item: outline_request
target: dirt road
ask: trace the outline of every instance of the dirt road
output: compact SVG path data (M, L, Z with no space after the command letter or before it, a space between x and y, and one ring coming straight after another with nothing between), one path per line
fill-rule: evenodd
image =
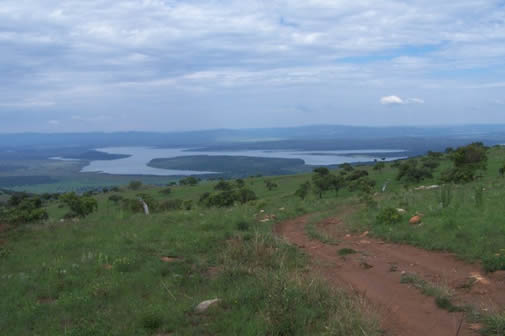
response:
M347 288L365 295L370 301L378 306L383 319L382 325L387 335L418 336L451 336L478 335L479 325L466 322L462 312L451 313L436 306L434 298L422 294L420 290L412 285L401 283L402 275L413 274L431 283L450 288L454 295L452 299L458 305L470 304L484 311L496 311L505 307L505 276L501 273L486 275L478 265L468 264L456 259L452 254L428 251L410 246L385 243L368 237L367 233L352 235L347 232L342 222L336 217L318 224L318 229L326 232L339 241L338 245L330 245L309 238L304 229L309 216L306 216L280 223L274 228L277 234L305 251L312 259L312 270L320 274L335 286ZM344 248L351 249L357 252L344 256L339 255L339 251Z

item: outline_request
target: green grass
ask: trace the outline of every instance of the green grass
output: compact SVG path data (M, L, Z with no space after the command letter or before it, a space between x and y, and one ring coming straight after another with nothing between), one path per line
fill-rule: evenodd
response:
M502 215L505 180L498 177L498 168L505 159L505 148L492 148L490 153L488 169L482 180L453 187L451 201L444 208L439 189L418 191L395 180L397 170L389 165L379 172L363 166L378 183L374 190L377 207L355 207L361 196L344 189L337 196L331 191L318 200L313 194L303 201L293 195L299 185L312 177L308 174L268 177L280 187L268 192L263 178L245 178L246 186L254 191L259 199L244 205L220 209L209 209L196 206L190 211L175 211L146 215L129 213L106 199L114 193L96 195L100 210L80 221L60 220L69 210L56 202L47 203L50 219L45 223L24 225L1 235L0 258L0 335L154 335L161 332L179 335L211 334L218 335L377 335L377 327L365 304L355 297L331 289L307 276L305 257L294 248L272 236L273 223L306 214L312 214L305 229L310 237L326 243L337 243L315 224L326 218L344 214L350 229L358 232L369 231L371 235L395 242L407 243L429 249L452 251L468 261L481 261L489 272L505 268L505 228ZM135 191L123 187L119 193L125 198L134 198L139 193L146 193L158 200L177 199L197 201L202 193L213 190L215 182L206 181L192 187L174 186L169 196L160 192L163 188L145 186ZM453 309L446 291L414 278L405 280L436 299L437 304L445 309ZM407 209L403 222L392 225L376 223L377 212L388 207ZM503 331L503 315L488 317L489 336ZM193 310L200 301L221 298L220 303L202 315ZM407 219L418 212L424 213L422 225L410 226ZM436 184L441 170L450 165L445 159L433 178L419 184ZM475 189L483 186L482 202L476 200ZM172 262L163 262L161 257L178 257ZM379 190L386 181L389 185L384 193Z
M401 279L401 283L406 284L410 284L420 290L422 294L427 296L434 297L436 305L440 308L446 310L450 312L458 312L463 311L463 309L453 304L451 300L451 294L450 290L444 287L433 284L428 282L414 274L408 273L402 275Z
M48 205L50 218L46 223L23 225L1 236L6 242L0 253L0 335L154 335L160 333L174 333L178 335L305 335L309 334L358 335L378 335L377 323L368 313L366 305L354 296L330 289L323 283L306 276L306 258L293 247L272 236L273 221L259 222L263 215L274 215L278 221L304 214L334 208L340 200L332 197L302 201L292 195L298 184L305 180L306 176L272 178L280 187L272 191L267 191L262 179L246 179L247 184L261 199L246 205L222 209L195 208L190 211L175 211L146 215L129 213L106 199L113 193L97 195L100 210L79 221L59 221L68 210L55 201ZM170 196L160 193L161 188L145 187L138 191L122 189L122 197L133 197L141 191L159 199L197 199L202 192L212 190L213 182L191 187L174 187ZM195 313L194 308L199 302L219 297L222 301L203 315ZM164 256L177 257L171 262L161 261Z
M356 214L351 222L354 228L358 230L369 230L373 235L393 242L406 243L432 250L438 250L454 252L460 257L468 261L481 261L487 271L505 269L505 227L503 223L503 199L505 187L505 180L498 176L498 168L505 159L505 148L491 148L489 156L488 168L482 179L468 184L452 186L452 199L446 208L442 206L442 189L426 190L414 190L415 185L406 190L400 186L398 182L393 182L390 191L380 195L378 209L364 209ZM393 225L381 224L376 222L377 213L381 210L389 207L406 209L408 213L403 222ZM412 226L407 223L409 218L418 212L424 214L422 226ZM483 186L482 204L479 204L475 190ZM425 185L435 184L437 179L421 183Z
M358 253L353 249L349 248L343 248L338 251L338 255L343 256L354 254Z

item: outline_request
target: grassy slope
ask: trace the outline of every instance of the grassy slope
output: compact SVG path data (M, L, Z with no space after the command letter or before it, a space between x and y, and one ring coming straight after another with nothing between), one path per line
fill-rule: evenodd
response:
M196 209L144 216L127 213L106 200L109 194L99 196L99 211L76 223L58 221L68 211L54 203L49 206L51 219L43 225L33 225L8 233L7 242L0 250L0 290L3 294L0 298L0 331L2 335L40 334L97 335L144 335L175 331L177 335L210 334L300 334L361 335L360 326L372 336L376 330L361 312L361 307L350 297L304 280L305 260L297 251L272 237L272 222L259 222L265 214L275 214L279 220L314 212L332 216L338 206L357 201L357 196L343 190L337 198L330 191L322 201L311 197L304 201L294 198L293 193L299 184L311 178L308 174L272 178L280 188L267 192L262 178L246 179L248 187L253 188L260 198L256 203L224 209ZM504 180L498 177L498 168L505 160L505 148L492 148L490 152L488 171L482 180L454 188L452 201L447 209L440 206L440 190L415 191L395 181L396 170L389 166L380 173L365 166L377 182L377 192L386 181L390 182L386 192L377 194L378 208L366 208L356 213L350 224L357 230L370 230L372 234L388 239L405 242L428 248L449 250L468 260L484 260L491 265L499 265L505 244L502 210ZM377 225L374 219L380 209L391 206L405 208L410 215L420 211L425 214L422 226L408 226L408 216L400 223L393 226ZM141 190L158 198L197 199L203 192L212 190L213 183L207 182L195 187L175 187L169 197L159 193L159 187ZM195 314L192 309L201 301L216 297L224 299L216 308L203 315ZM474 188L485 186L483 208L476 207ZM179 260L170 264L160 261L161 256L178 256ZM240 221L248 222L246 231L238 230ZM437 183L437 176L421 184L427 185ZM123 196L134 196L137 192L125 190ZM438 171L450 165L445 160Z
M263 210L268 214L275 214L279 220L305 213L334 207L338 200L332 198L302 202L291 196L294 190L307 176L274 178L281 187L268 193L262 179L251 179L246 182L263 199L253 204L225 209L197 209L146 216L124 212L106 199L108 195L99 196L99 211L78 222L58 220L67 210L54 203L49 206L51 218L47 223L27 226L8 234L6 243L1 249L0 280L0 335L147 335L173 331L178 335L249 335L314 334L361 335L361 327L371 336L377 331L371 320L362 316L361 307L353 298L339 292L334 292L320 284L305 280L305 259L296 250L275 239L271 234L272 222L258 222L255 217ZM197 187L174 187L170 198L195 199L203 192L212 189L212 184L204 183ZM201 301L217 297L224 301L204 315L194 313L194 307ZM159 260L164 256L178 256L178 261L167 263ZM141 191L163 198L156 187ZM248 230L238 230L238 221L248 222ZM124 191L122 196L133 196L138 192Z
M498 169L505 161L505 148L492 148L489 153L488 168L482 179L468 184L451 186L452 196L448 207L443 208L441 204L441 189L427 190L405 190L400 186L394 185L392 191L381 195L379 203L379 209L366 209L356 215L353 224L358 229L371 229L374 234L380 237L397 242L403 242L431 249L452 251L462 258L471 261L479 260L484 261L486 268L490 270L505 268L505 220L503 216L503 212L505 189L505 180L498 176ZM405 208L408 213L404 221L395 225L377 225L375 218L379 210L386 207ZM418 212L424 214L422 226L412 226L407 223L409 216L414 215ZM483 198L483 207L478 207L476 201L476 189L484 187ZM384 176L392 178L396 170L384 171ZM436 175L434 180L423 182L423 186L436 183ZM450 164L443 162L441 169Z

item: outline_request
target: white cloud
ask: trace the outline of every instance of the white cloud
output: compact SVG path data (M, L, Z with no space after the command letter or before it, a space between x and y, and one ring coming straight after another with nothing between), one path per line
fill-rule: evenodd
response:
M49 124L53 126L58 126L62 123L58 120L49 120L48 123Z
M380 103L384 105L400 105L405 104L405 101L399 97L394 95L390 96L387 96L383 97L380 99Z
M398 96L394 95L390 96L385 96L380 99L380 103L384 105L396 105L417 104L423 104L426 102L422 99L418 98L411 98L403 99Z
M426 102L422 99L418 98L408 98L407 101L408 104L423 104Z
M496 0L464 0L443 2L436 0L357 0L353 1L321 0L223 0L219 1L133 0L23 0L0 0L0 64L3 71L0 77L0 113L14 108L27 110L31 113L52 109L80 116L75 122L97 120L96 114L114 115L135 105L146 114L171 113L170 125L177 127L178 120L190 124L197 114L213 104L217 106L226 100L227 106L220 106L219 113L231 116L242 107L242 98L236 91L243 88L263 99L276 89L284 92L264 100L266 105L284 104L293 99L333 104L335 92L357 91L368 99L358 100L344 94L340 100L349 110L365 112L383 92L416 92L415 96L428 97L433 104L451 101L453 105L444 105L444 112L460 111L464 100L491 101L490 97L499 97L503 88L505 49L505 12ZM380 103L386 105L424 104L424 99L393 96L381 98ZM203 91L214 97L202 102L189 94L200 95ZM164 123L153 118L146 118L154 127ZM192 110L185 110L183 100L194 103ZM425 117L429 121L440 116L427 113ZM102 123L104 127L114 127L117 123ZM363 119L359 113L353 113L357 121ZM129 120L137 116L132 111ZM19 97L33 97L25 101Z

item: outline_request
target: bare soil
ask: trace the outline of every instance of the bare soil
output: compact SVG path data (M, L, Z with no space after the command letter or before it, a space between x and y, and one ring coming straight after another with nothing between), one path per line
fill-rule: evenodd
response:
M309 217L304 216L280 223L275 228L275 232L290 243L299 247L312 258L312 270L325 278L334 286L347 288L363 295L379 308L382 318L382 327L387 335L418 336L435 336L478 335L479 325L469 323L462 312L451 313L436 306L434 298L423 295L420 290L411 285L401 283L402 274L411 273L431 283L449 288L453 293L453 303L460 305L471 305L485 312L499 311L505 307L505 273L486 274L479 264L469 264L457 259L453 254L429 251L411 246L393 244L370 238L367 232L356 235L347 231L343 222L338 218L330 218L318 224L318 229L324 231L340 243L336 246L323 243L317 240L311 240L305 232L305 226ZM340 256L339 251L345 248L355 250L357 253Z

